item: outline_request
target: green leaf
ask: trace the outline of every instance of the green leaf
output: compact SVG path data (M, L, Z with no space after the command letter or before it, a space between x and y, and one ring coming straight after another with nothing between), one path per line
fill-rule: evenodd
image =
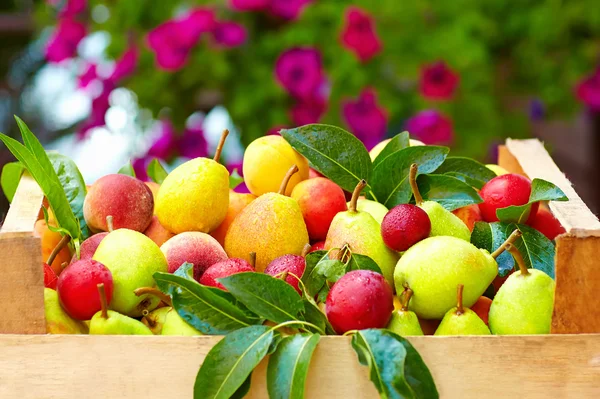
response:
M327 281L334 283L346 273L346 265L340 261L322 258L308 274L306 269L303 276L303 281L305 284L307 291L310 296L314 296L321 290Z
M554 262L555 252L555 246L553 242L546 237L540 232L530 226L519 224L518 227L522 234L521 238L515 242L515 245L522 255L527 267L539 270L547 274L554 279L555 277L555 266Z
M82 234L81 241L89 237L91 233L85 221L83 210L84 201L87 194L87 188L82 175L74 161L68 157L54 152L49 152L48 157L52 165L65 192L68 201L73 212L79 223Z
M0 176L0 185L5 195L9 202L12 202L12 200L19 184L22 175L25 170L24 166L19 162L11 162L4 165L2 172Z
M153 276L159 289L173 298L173 306L181 317L188 323L204 334L223 334L258 323L261 319L253 318L228 298L226 293L222 295L207 287L201 285L184 277L166 273L156 272Z
M253 370L267 354L277 332L267 326L251 326L231 332L209 351L197 375L194 387L194 399L228 399L237 392L245 383Z
M417 182L418 187L423 199L438 202L446 209L450 211L469 205L482 202L482 198L472 186L454 177L447 175L429 174L431 175L422 175L418 177Z
M347 265L347 272L357 270L370 270L382 274L381 270L375 261L368 256L356 253L352 253Z
M321 311L315 301L310 296L306 295L303 299L304 307L305 310L303 319L308 322L313 324L319 327L319 331L306 325L306 328L314 332L325 331L329 334L335 334L333 328L327 319L326 315Z
M237 168L235 169L234 169L230 175L229 180L229 187L230 189L234 189L242 183L244 182L244 178L239 175Z
M319 124L311 124L293 129L283 129L279 132L290 144L294 149L307 158L313 167L319 172L327 177L346 190L352 192L362 178L368 182L371 176L372 166L369 154L363 143L352 134L338 127Z
M450 175L459 179L478 189L481 189L485 183L494 178L496 174L484 165L474 159L463 157L447 157L443 164L436 170L436 174L441 174Z
M370 371L370 378L382 398L398 399L403 398L438 398L439 394L429 370L418 353L408 341L390 331L381 329L369 329L356 332L352 338L352 345L359 358L360 363L369 367Z
M373 162L374 167L381 162L390 155L405 148L409 147L409 132L405 131L393 137L390 141L378 155Z
M148 165L147 170L148 177L153 181L159 184L163 184L162 183L166 177L167 177L168 173L158 159L154 158Z
M396 205L408 203L412 195L409 180L409 171L412 163L418 164L418 174L425 174L434 172L444 161L449 151L448 147L426 146L418 146L416 147L409 147L394 153L390 155L374 167L371 182L372 189L378 201L390 209Z
M136 177L135 171L133 167L133 165L131 161L129 161L129 162L120 168L117 173L133 177Z
M283 338L276 351L270 357L267 370L267 387L270 399L304 399L305 384L311 359L320 339L320 334L304 333L302 334L297 334Z
M485 249L491 253L497 249L503 244L513 231L517 228L515 224L509 223L493 222L495 223L476 222L471 237L471 243L478 248ZM498 265L498 272L500 276L504 277L514 268L515 262L513 258L509 253L505 251L496 258Z
M179 268L175 270L174 275L177 276L187 279L191 281L196 281L193 277L193 269L194 265L193 264L188 262L184 262ZM170 287L171 290L174 287Z
M236 299L243 303L246 307L259 316L276 323L281 323L292 320L298 320L298 315L303 309L303 304L302 299L291 285L282 280L262 273L248 272L235 274L218 280Z
M320 287L318 286L319 282L314 280L311 276L312 272L316 266L321 260L328 259L328 251L321 250L308 253L305 258L306 266L303 274L301 279L306 289L309 296L314 296L319 291Z
M245 397L248 393L251 387L251 381L252 373L250 373L244 382L236 391L230 398L231 399L241 399Z
M525 223L529 217L531 206L531 204L541 201L568 201L568 198L561 189L552 183L538 178L532 180L532 184L531 192L528 204L517 206L510 206L505 208L497 209L496 214L500 221L505 222Z

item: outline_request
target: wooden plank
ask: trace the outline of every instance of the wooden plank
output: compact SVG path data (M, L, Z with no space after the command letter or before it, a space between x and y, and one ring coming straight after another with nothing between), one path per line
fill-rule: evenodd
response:
M13 206L11 206L0 232L7 233L24 233L24 235L32 235L35 222L38 218L44 196L41 189L32 177L25 173L21 179L13 200Z
M0 398L62 398L68 393L69 397L100 398L190 398L199 366L210 349L220 337L46 336L28 336L0 335ZM539 398L600 398L600 335L563 335L556 336L454 337L415 337L410 339L430 368L442 398L497 398L516 397ZM373 398L378 396L368 377L367 368L360 365L347 337L323 337L311 363L306 390L305 398ZM266 398L265 370L266 361L254 372L250 399Z

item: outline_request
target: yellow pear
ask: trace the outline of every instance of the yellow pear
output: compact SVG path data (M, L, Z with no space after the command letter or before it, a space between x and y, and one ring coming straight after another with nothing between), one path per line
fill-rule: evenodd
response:
M186 162L174 169L165 179L160 187L157 195L155 212L162 226L176 234L188 231L198 231L207 233L217 228L225 218L229 204L229 174L226 168L218 162L228 131L225 129L213 160L206 158L196 158Z
M256 252L256 270L262 273L270 262L282 255L291 254L300 255L304 247L309 241L307 229L299 206L296 200L284 195L291 177L298 171L298 167L293 165L283 179L278 193L266 193L254 200L241 211L231 224L225 238L225 251L230 258L241 258L250 262L250 252Z

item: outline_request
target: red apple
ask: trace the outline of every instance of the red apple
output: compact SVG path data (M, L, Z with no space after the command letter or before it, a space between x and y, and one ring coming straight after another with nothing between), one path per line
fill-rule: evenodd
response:
M526 177L516 174L505 174L494 178L487 182L480 191L483 202L479 206L483 219L488 222L494 222L498 220L495 210L513 205L518 206L527 204L531 193L531 181ZM532 220L537 212L540 203L533 203L527 220Z

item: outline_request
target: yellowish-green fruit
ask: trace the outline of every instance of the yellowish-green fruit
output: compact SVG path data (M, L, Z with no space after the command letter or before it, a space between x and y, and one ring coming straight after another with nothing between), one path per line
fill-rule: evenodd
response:
M490 331L486 325L476 313L469 309L464 307L462 302L463 290L463 286L461 283L458 287L458 293L457 306L449 310L445 315L442 321L433 335L491 335Z
M394 268L398 258L398 254L387 247L383 241L380 230L381 226L369 213L358 211L356 207L359 194L366 184L364 180L357 185L347 211L339 212L332 221L324 245L324 250L329 250L335 248L341 248L347 244L352 252L368 256L377 263L389 284L393 286L393 278Z
M400 309L394 311L387 327L387 329L401 336L420 336L424 335L416 314L408 309L408 305L411 297L412 297L412 291L410 288L406 288L404 292L401 294L402 298L401 300L402 304Z
M152 287L156 285L153 276L154 272L167 272L167 262L164 255L158 246L149 238L141 233L126 229L118 229L108 234L102 241L94 254L93 259L103 264L111 271L114 284L113 296L110 305L111 309L132 317L140 317L144 310L153 310L158 304L160 299L152 295L135 296L134 290L143 287Z
M412 164L410 168L409 180L415 199L416 204L428 214L431 224L431 228L430 237L439 236L450 236L462 239L466 241L470 241L471 233L469 229L462 220L451 212L447 210L440 204L434 201L424 201L419 191L416 180L418 169L417 164Z
M57 292L55 290L48 288L44 288L44 300L46 324L47 333L52 334L87 334L87 327L82 323L71 318L63 309L60 304Z
M359 211L368 213L380 224L385 216L389 210L382 204L374 201L361 198L358 199L356 209ZM346 204L348 205L351 203L349 202Z
M295 165L298 167L298 171L290 180L285 191L285 195L289 196L296 184L309 178L309 168L308 161L304 157L294 150L288 142L282 136L269 135L254 140L246 149L243 160L243 170L245 182L251 193L257 196L270 192L277 192L284 177L290 168Z
M151 330L138 320L126 316L114 311L108 310L107 301L104 286L104 284L99 284L98 287L101 303L101 310L94 315L90 322L89 333L93 335L152 335Z
M255 267L257 271L262 272L270 262L279 257L288 254L300 255L304 247L309 241L307 229L299 206L296 200L284 195L288 182L298 168L293 166L283 179L279 193L270 192L262 195L250 203L239 213L230 226L225 238L225 251L230 258L239 258L251 261L251 252L256 252L256 262Z
M373 162L377 157L383 150L385 147L392 139L387 139L382 141L376 145L370 150L369 154L371 158ZM413 147L416 146L423 146L426 145L422 142L418 140L413 139L409 139L409 146Z
M162 328L165 321L167 313L170 311L171 307L162 307L154 310L150 312L141 319L141 322L151 330L154 335L161 335Z
M415 312L420 318L429 319L441 319L450 308L454 307L456 298L456 288L458 284L464 284L465 288L464 304L468 307L472 306L485 291L497 275L498 267L494 257L487 251L476 247L467 241L451 236L428 237L414 245L406 251L397 263L394 273L394 278L397 292L401 291L406 283L414 292L409 308Z
M409 139L409 146L413 147L416 146L425 146L425 142L424 144L422 141L414 139Z
M226 168L218 162L223 145L228 132L226 129L223 134L214 159L202 158L195 158L180 165L167 176L160 187L156 200L155 212L162 226L176 234L188 231L197 231L208 233L216 229L225 218L229 204L229 174Z
M486 167L491 170L498 176L507 174L511 173L507 171L507 170L500 166L495 164L487 164Z
M490 308L488 320L491 331L495 334L501 335L514 334L546 334L550 333L554 301L555 283L553 279L543 272L535 269L527 269L522 257L514 247L510 247L509 250L517 260L520 270L510 275L495 295Z
M165 321L162 328L161 335L193 336L202 335L202 333L187 323L178 313L175 309L171 308L169 312L167 312Z

